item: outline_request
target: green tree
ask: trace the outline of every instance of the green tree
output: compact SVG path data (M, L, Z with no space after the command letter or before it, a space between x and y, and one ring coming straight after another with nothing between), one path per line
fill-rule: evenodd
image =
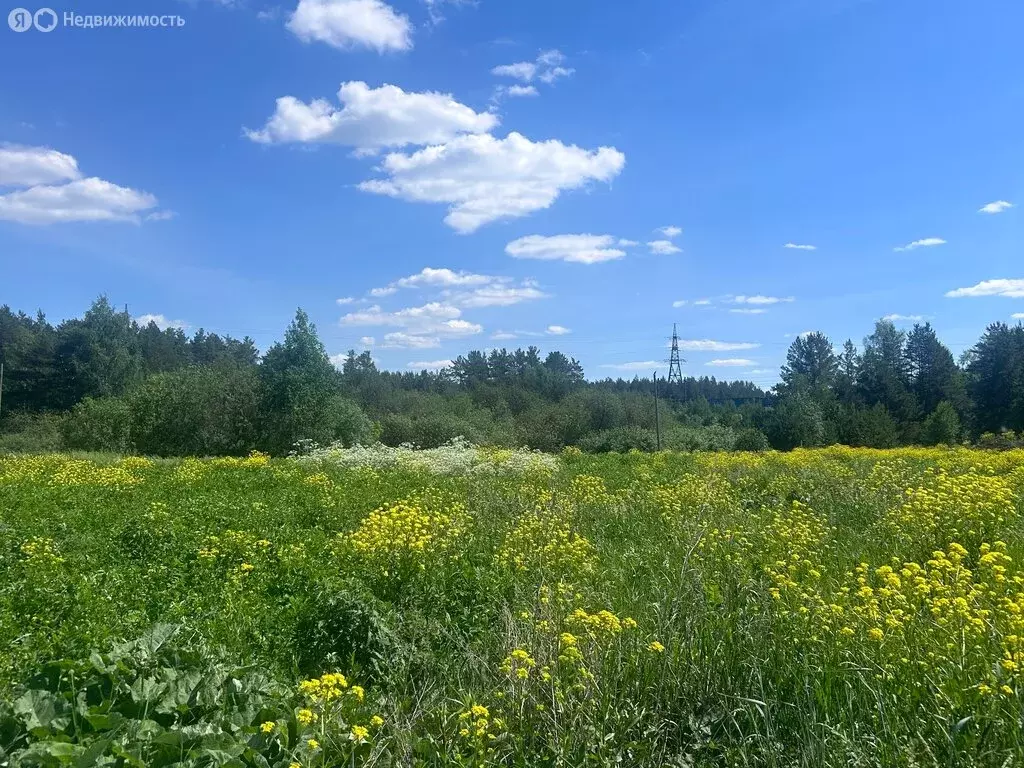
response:
M284 454L298 441L305 439L320 443L328 443L336 440L351 441L365 439L364 434L353 434L353 427L357 433L369 428L369 421L353 419L353 406L340 395L336 386L336 373L315 328L304 311L299 309L287 330L283 341L272 346L265 355L260 366L260 376L262 388L261 419L263 425L261 442L271 453Z
M953 445L959 442L961 435L961 423L957 411L952 404L947 401L940 401L934 410L925 420L922 431L922 442L927 445L935 445L944 444Z

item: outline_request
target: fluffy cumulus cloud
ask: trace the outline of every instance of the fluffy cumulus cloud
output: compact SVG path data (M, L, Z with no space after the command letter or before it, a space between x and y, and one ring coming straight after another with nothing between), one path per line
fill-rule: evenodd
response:
M682 230L679 226L669 225L657 229L656 231L660 233L665 237L669 239L672 239L681 234Z
M407 368L418 370L440 370L451 366L453 362L449 359L443 359L445 360L423 361L414 361L407 364Z
M412 47L411 24L408 18L380 0L300 0L286 27L304 42L322 42L337 48L367 47L379 52L408 50Z
M659 239L647 243L651 253L659 255L669 255L681 252L682 249L677 246L669 240L665 239Z
M481 333L484 327L463 317L464 310L488 307L504 307L547 297L534 280L516 280L510 277L478 274L464 271L428 267L415 274L400 278L385 286L371 290L370 295L376 297L392 295L404 289L415 289L432 299L421 305L386 311L376 304L347 314L339 321L346 326L376 326L397 328L384 334L379 346L388 348L431 349L440 346L443 341Z
M750 367L757 364L752 360L744 358L726 358L724 359L715 359L707 362L705 365L719 367Z
M98 178L84 178L61 185L41 185L0 195L0 220L7 220L27 224L42 225L70 222L103 221L123 221L138 222L140 213L154 208L157 204L156 198L150 194L114 184Z
M558 325L549 325L546 330L546 333L550 335L565 335L571 333L571 329Z
M680 349L688 351L696 351L701 352L708 351L712 352L745 350L757 348L760 344L749 342L729 342L704 339L700 340L680 340L679 345Z
M169 328L174 328L183 330L188 328L189 324L181 320L169 320L162 314L145 314L135 318L135 322L140 326L144 327L152 323L162 330Z
M508 306L525 301L548 297L533 280L516 281L510 277L478 274L464 271L455 271L445 268L427 268L416 274L401 278L383 287L372 289L369 295L376 298L391 295L404 288L439 289L439 296L447 304L463 308L475 308L491 306Z
M308 104L292 96L277 98L276 110L262 129L244 132L252 140L261 143L334 143L369 151L413 145L442 144L461 134L484 133L497 126L499 118L488 112L479 113L455 100L450 94L434 92L407 92L396 86L386 84L374 89L361 80L342 83L337 95L341 109L324 99L314 100Z
M898 252L914 250L921 247L933 247L947 243L944 239L936 237L930 237L911 242L903 246L896 247L892 250Z
M404 308L394 311L385 311L378 305L344 315L340 321L343 326L363 326L394 327L398 330L385 333L380 347L428 349L439 347L444 339L460 338L481 333L483 329L481 325L463 319L461 310L457 307L439 302L431 302L420 306Z
M991 202L983 206L979 209L979 213L994 214L1000 213L1010 208L1015 207L1013 203L1003 200L999 200L997 201Z
M783 247L787 249L791 249L811 251L816 250L816 246L809 244L799 244L791 242L787 242Z
M1013 298L1024 298L1024 279L1008 279L1002 278L982 281L973 286L960 288L948 291L945 295L951 298L999 296Z
M446 144L431 146L410 154L392 153L385 156L381 168L386 177L362 182L360 189L413 202L444 203L450 206L445 222L459 233L469 233L488 223L502 219L519 217L549 207L563 191L580 188L594 181L611 181L622 169L626 160L622 153L609 146L590 151L555 140L534 142L513 131L501 140L489 134L459 136Z
M531 235L519 238L507 244L505 250L508 255L521 259L556 260L586 264L593 264L622 258L627 253L617 246L622 242L609 235L577 234L566 234L553 236Z
M1020 312L1022 313L1015 313L1011 315L1012 320L1013 319L1020 320L1024 320L1024 312Z
M0 187L28 187L53 184L77 179L81 177L76 159L70 155L43 147L30 147L8 144L0 146Z
M47 148L1 145L0 150L0 188L10 190L0 195L0 219L27 224L42 225L66 222L99 221L142 221L140 215L157 207L157 199L148 193L117 185L96 177L82 178L75 157ZM148 214L147 219L169 218L174 215L168 211Z

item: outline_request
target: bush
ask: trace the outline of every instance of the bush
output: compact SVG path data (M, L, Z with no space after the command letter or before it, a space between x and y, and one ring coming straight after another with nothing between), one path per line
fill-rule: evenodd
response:
M770 446L767 436L762 432L754 428L748 428L740 431L737 435L733 450L757 452L769 450Z
M6 415L0 423L0 452L7 451L19 453L39 453L60 451L63 447L61 431L62 414L27 414L17 413Z
M131 411L126 399L117 397L87 398L75 406L68 418L61 423L61 431L65 447L72 449L126 453L131 452Z
M579 447L586 451L594 453L605 452L613 452L624 453L633 449L650 452L657 449L657 437L655 432L638 427L619 427L589 434L579 442Z

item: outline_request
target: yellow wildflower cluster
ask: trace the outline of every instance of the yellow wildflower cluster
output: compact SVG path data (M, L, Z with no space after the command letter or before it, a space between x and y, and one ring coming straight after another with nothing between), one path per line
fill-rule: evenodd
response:
M414 496L396 503L378 508L363 519L354 532L340 535L340 543L365 563L376 567L389 576L394 569L412 569L425 570L429 559L436 556L457 555L456 545L468 525L469 518L464 506L457 502L448 502L442 512L437 501Z
M929 472L923 484L906 491L904 502L884 516L881 522L883 531L899 543L927 547L941 546L954 541L974 547L995 537L1004 525L1016 518L1016 497L1011 487L1003 477L972 471L954 476L941 470L937 472Z
M567 617L565 621L566 626L584 631L590 636L596 638L611 638L619 634L624 630L636 629L637 625L636 621L629 617L621 619L609 610L603 610L591 615L581 608L577 608L574 612Z
M613 497L607 490L604 479L596 476L581 474L572 479L566 492L567 496L577 504L595 505L608 503Z
M560 575L592 572L596 564L596 558L593 547L587 539L573 530L567 514L549 506L522 515L516 521L494 557L499 565L519 572L538 571Z

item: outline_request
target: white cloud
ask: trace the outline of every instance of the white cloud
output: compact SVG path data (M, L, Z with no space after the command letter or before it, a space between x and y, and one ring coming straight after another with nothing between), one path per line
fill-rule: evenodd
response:
M973 286L955 289L947 292L944 296L953 298L966 297L999 296L1014 298L1024 298L1024 279L992 279L983 281Z
M752 360L743 358L728 358L726 359L714 359L704 364L708 366L725 367L749 367L757 364Z
M688 300L677 300L672 303L672 308L680 308L688 304Z
M616 239L609 235L577 234L567 234L551 236L531 235L519 238L507 244L505 249L506 253L514 258L546 260L558 260L587 264L593 264L618 259L626 255L624 251L615 247Z
M525 61L512 64L496 66L492 68L491 73L497 76L511 77L526 82L532 81L536 75L537 67L534 62L527 62Z
M347 357L347 353L338 353L333 355L329 355L329 359L332 365L336 368L340 370L342 367Z
M165 210L150 213L145 216L145 221L168 221L176 218L178 214L175 211Z
M80 175L76 159L69 155L44 147L30 147L8 144L0 145L0 186L27 187L51 184L78 179Z
M299 0L298 5L287 23L286 27L304 42L320 41L337 48L350 48L360 46L376 49L380 53L390 50L404 51L412 47L411 33L412 29L409 19L380 0Z
M882 319L883 321L898 322L902 321L911 322L918 322L925 319L923 315L905 315L897 313L886 314Z
M816 246L808 244L797 244L792 242L788 242L782 247L789 249L793 249L811 251L816 250Z
M542 71L537 75L538 79L547 84L552 84L558 79L564 77L568 77L575 73L575 69L565 67L558 66Z
M732 298L733 303L741 304L764 305L771 305L779 303L790 303L795 301L795 297L778 297L759 295L748 296L742 295L737 295Z
M672 225L661 227L655 230L663 235L668 239L672 239L682 233L682 229L680 227Z
M386 84L374 89L361 81L343 82L336 96L343 106L339 109L326 99L317 99L308 104L292 96L285 96L277 99L275 112L261 130L244 132L250 139L259 143L332 143L356 147L365 152L371 152L381 148L444 143L461 134L485 133L498 125L499 119L490 112L479 113L455 100L450 94L435 92L407 92L397 86Z
M422 370L438 370L452 366L452 362L449 358L444 360L408 362L407 367L411 369Z
M447 268L436 268L426 267L418 273L398 279L385 287L373 289L370 293L375 296L388 295L402 288L431 287L461 287L487 285L501 278L462 271L457 272Z
M375 342L375 338L372 336L362 336L360 339L360 345L366 347L370 347L374 346Z
M980 208L978 212L989 214L995 214L1000 213L1010 208L1015 207L1013 203L1003 200L999 200L987 204Z
M493 340L510 340L518 338L518 334L513 332L501 331L497 331L496 333L492 334L490 338Z
M495 90L496 96L523 97L532 97L540 95L538 91L533 85L511 85L509 86L500 86Z
M563 326L557 325L549 325L546 330L546 333L553 335L565 335L571 333L570 329Z
M42 225L56 223L92 221L125 221L138 222L140 213L153 208L158 204L156 198L147 193L116 185L98 178L84 178L57 186L34 186L27 189L0 195L0 220L7 220L27 224Z
M661 255L668 255L680 252L682 249L678 247L668 240L655 240L647 243L651 253Z
M638 241L622 238L620 238L617 244L621 247L631 247L639 245Z
M400 328L402 330L386 333L383 338L382 347L414 348L423 349L439 347L443 338L459 338L480 333L484 329L480 325L461 318L461 310L455 306L439 302L431 302L421 306L404 308L393 312L385 312L377 305L342 316L341 325L356 326L388 326Z
M509 77L527 83L537 79L547 84L551 84L560 78L571 76L576 70L560 65L565 62L565 57L559 50L548 50L540 53L535 61L524 61L496 66L491 69L491 74L502 77Z
M355 298L351 297L344 297L336 299L336 304L340 306L351 304L355 302Z
M453 292L450 296L450 300L459 306L467 308L474 308L496 306L511 306L526 301L550 297L534 285L524 285L520 286L496 284L475 289L468 292Z
M694 301L694 306L708 306L712 304L711 299L702 299Z
M630 362L614 364L603 364L599 367L626 371L652 370L664 365L656 361L638 361L636 362Z
M162 314L145 314L135 318L135 322L141 327L145 327L151 322L155 323L162 331L168 328L185 329L190 328L189 324L181 320L169 320Z
M2 145L0 149L0 187L26 187L0 194L0 220L39 225L81 221L141 221L141 214L158 206L156 198L148 193L117 185L95 177L82 178L74 157L47 148ZM156 211L145 217L150 220L168 219L176 215L170 211Z
M679 345L680 349L690 351L729 351L753 349L761 346L757 343L745 342L727 342L703 339L705 340L680 340Z
M1024 313L1015 313L1010 316L1012 317L1010 318L1019 320L1024 319Z
M763 314L767 312L767 310L763 308L733 308L728 311L731 313L752 315Z
M914 250L919 247L929 247L941 245L947 243L944 239L936 237L930 237L914 241L904 246L895 247L893 250L897 252Z
M401 278L383 287L373 289L369 292L372 297L381 297L393 294L403 288L427 288L442 289L441 295L447 304L464 308L473 308L491 306L508 306L525 301L548 297L533 281L527 280L517 285L511 277L485 275L442 268L438 269L428 267L415 274Z
M551 206L562 191L582 187L592 181L609 181L621 171L626 159L622 153L609 146L590 151L555 140L534 142L514 131L502 140L487 134L459 136L446 144L428 147L410 154L392 153L385 157L381 168L388 178L365 181L358 186L365 191L415 202L447 203L451 206L444 222L460 233L471 233L483 225L500 219L519 217Z

